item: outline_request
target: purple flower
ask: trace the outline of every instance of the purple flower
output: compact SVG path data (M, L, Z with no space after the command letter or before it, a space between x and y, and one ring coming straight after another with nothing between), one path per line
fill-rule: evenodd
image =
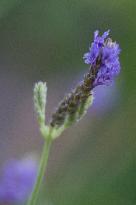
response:
M7 163L4 167L2 175L0 181L0 202L10 204L20 203L26 200L32 190L36 176L37 172L37 161L33 159L25 159L20 161L18 160L12 160Z
M93 84L93 87L95 87L98 85L109 84L113 81L114 77L115 77L119 74L120 70L120 65L119 58L120 50L119 45L115 42L111 42L113 41L109 38L108 37L109 33L109 29L107 32L103 32L105 33L101 36L99 36L99 31L95 31L94 34L94 42L92 43L88 53L85 53L83 57L86 64L89 64L93 66L93 69L97 64L98 58L100 63L96 78Z

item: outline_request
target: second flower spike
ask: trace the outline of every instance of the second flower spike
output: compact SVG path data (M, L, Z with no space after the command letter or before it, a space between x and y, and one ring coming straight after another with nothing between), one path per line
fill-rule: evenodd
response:
M45 110L46 104L47 88L46 83L40 82L39 82L35 84L34 89L34 107L38 117L38 120L40 124L43 123L44 125L45 121Z

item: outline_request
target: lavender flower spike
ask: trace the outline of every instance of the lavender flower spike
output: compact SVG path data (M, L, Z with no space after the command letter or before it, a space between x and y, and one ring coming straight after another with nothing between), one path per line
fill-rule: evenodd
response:
M31 192L36 178L37 171L38 165L36 160L32 159L24 159L22 160L10 160L4 167L3 171L2 176L0 179L0 204L20 204L25 201Z
M92 91L96 86L101 85L107 85L111 83L115 77L119 74L120 70L120 65L119 58L120 50L119 46L116 42L112 42L112 41L109 37L108 39L109 31L104 32L102 36L99 36L99 31L95 31L94 34L94 40L89 49L89 52L84 54L84 59L85 63L90 65L89 71L85 74L82 82L77 85L75 89L74 89L67 95L64 98L60 103L58 107L54 113L53 113L50 125L55 131L55 127L57 131L55 134L57 137L56 133L58 132L60 136L60 134L58 131L59 127L61 132L67 127L81 119L85 114L88 109L91 105L93 101L93 93Z
M99 36L99 31L95 31L94 34L94 42L92 43L88 53L85 53L83 57L86 64L90 64L92 67L91 69L96 66L99 58L99 67L95 80L93 84L93 87L95 87L98 85L109 84L113 81L114 77L115 77L119 74L120 70L120 65L119 58L120 50L119 45L115 42L111 42L113 41L109 38L108 37L109 33L109 29L107 32L103 32L105 33L101 36Z

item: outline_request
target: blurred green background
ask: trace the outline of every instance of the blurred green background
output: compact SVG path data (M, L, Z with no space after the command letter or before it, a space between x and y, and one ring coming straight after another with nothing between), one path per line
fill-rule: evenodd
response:
M113 40L117 40L122 50L121 57L121 73L116 82L116 86L108 89L108 95L104 94L99 100L99 94L96 96L97 106L92 107L84 119L64 132L62 136L55 142L52 148L48 166L48 170L44 182L44 187L41 193L41 200L38 204L57 205L122 205L136 205L136 106L136 1L131 0L48 0L0 0L0 100L0 157L1 167L4 161L14 157L19 158L27 154L40 154L42 149L43 141L39 134L38 127L33 109L33 97L32 90L35 82L41 80L46 81L48 86L47 120L50 116L57 104L61 99L82 77L88 67L84 63L82 57L84 53L88 50L89 45L93 38L93 32L98 28L101 32L110 29ZM99 91L101 95L103 91Z

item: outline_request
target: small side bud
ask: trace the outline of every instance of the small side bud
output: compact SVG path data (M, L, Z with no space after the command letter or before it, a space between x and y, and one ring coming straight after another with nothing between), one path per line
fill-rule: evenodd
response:
M34 89L34 107L38 117L39 124L44 124L45 122L45 108L46 104L47 88L46 84L47 83L39 82L35 84Z

